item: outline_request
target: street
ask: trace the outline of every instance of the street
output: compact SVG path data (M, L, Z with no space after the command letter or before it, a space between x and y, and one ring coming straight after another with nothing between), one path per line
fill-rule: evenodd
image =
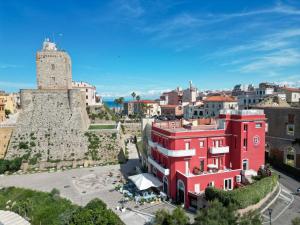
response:
M295 195L295 192L298 187L300 187L300 183L294 179L284 174L279 171L275 170L280 176L279 180L281 187L281 191L278 197L273 204L271 204L268 208L273 210L271 215L272 219L271 224L276 225L290 225L292 219L296 217L300 217L300 196ZM263 224L270 224L269 212L267 208L262 214L263 216Z

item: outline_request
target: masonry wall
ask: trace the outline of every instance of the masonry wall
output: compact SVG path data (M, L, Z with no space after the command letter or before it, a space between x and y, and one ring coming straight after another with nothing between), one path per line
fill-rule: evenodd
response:
M67 53L62 51L48 51L42 50L44 51L37 52L36 58L37 72L37 84L39 89L71 89L72 87L71 59Z
M28 154L32 157L38 156L41 161L62 160L83 159L88 149L87 137L83 136L89 125L89 120L86 111L82 93L78 90L21 90L21 111L9 145L7 153L5 158L10 159L18 156L22 156Z
M0 159L3 159L6 153L8 146L10 138L12 133L13 127L0 127Z

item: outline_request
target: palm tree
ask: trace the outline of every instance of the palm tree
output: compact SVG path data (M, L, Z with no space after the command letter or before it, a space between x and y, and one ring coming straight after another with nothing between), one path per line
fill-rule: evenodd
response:
M138 102L138 113L141 114L140 109L140 102L139 102L141 98L138 94L136 97L136 99Z
M121 106L122 107L123 107L124 101L124 97L120 97L119 99L119 103Z
M135 99L136 95L136 93L134 92L132 92L131 95L133 97L133 101Z

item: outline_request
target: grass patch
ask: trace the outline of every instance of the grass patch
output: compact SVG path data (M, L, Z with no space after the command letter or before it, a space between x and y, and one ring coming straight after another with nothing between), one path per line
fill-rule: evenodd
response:
M116 127L116 125L108 125L105 124L101 125L90 125L89 130L98 129L115 129Z

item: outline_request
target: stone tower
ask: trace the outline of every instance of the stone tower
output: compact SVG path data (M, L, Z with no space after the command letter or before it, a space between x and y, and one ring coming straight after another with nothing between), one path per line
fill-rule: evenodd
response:
M66 52L58 50L55 43L50 42L50 40L46 39L43 44L42 50L37 52L36 56L37 76L37 83L38 89L72 89L72 79L71 64L71 60L69 56Z
M58 50L55 44L46 39L43 45L43 49L37 52L36 60L37 72L37 81L38 89L21 89L20 93L21 107L21 111L16 126L13 131L12 136L5 159L11 159L17 157L25 157L30 160L36 158L40 161L49 162L54 161L67 161L81 159L85 157L88 150L88 146L87 140L84 134L87 130L90 122L86 111L85 100L85 94L77 89L72 89L71 59L66 52Z

